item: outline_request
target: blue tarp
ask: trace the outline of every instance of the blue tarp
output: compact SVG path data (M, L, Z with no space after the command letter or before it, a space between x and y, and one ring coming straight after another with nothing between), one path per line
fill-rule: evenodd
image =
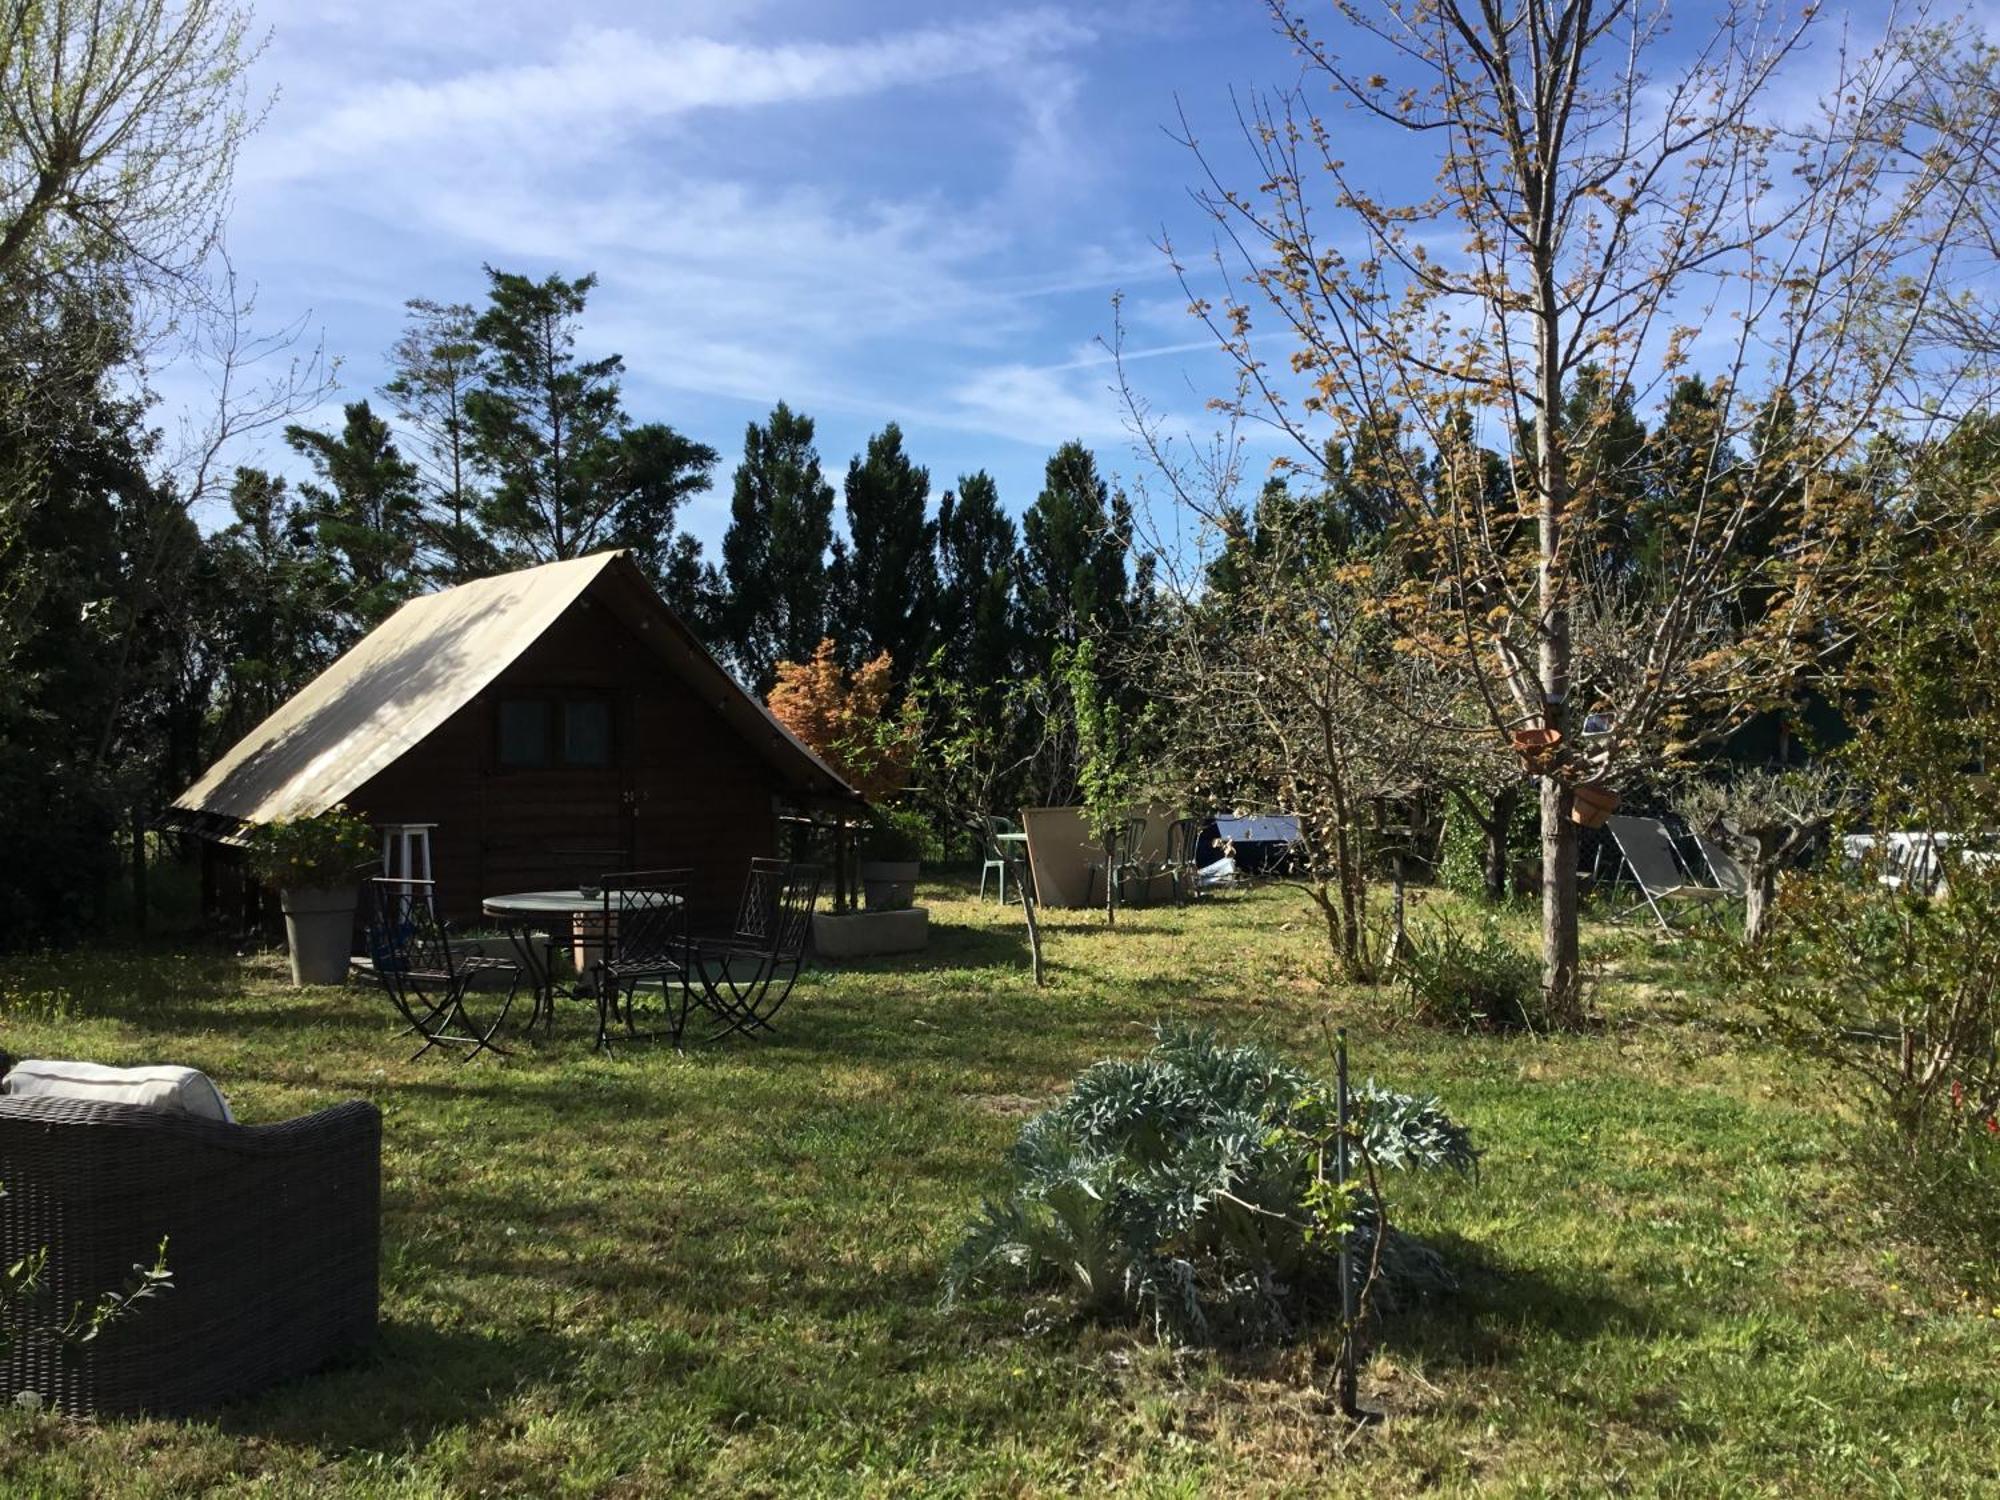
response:
M1297 816L1277 814L1244 817L1219 817L1213 820L1217 838L1236 843L1264 843L1291 844L1300 836Z

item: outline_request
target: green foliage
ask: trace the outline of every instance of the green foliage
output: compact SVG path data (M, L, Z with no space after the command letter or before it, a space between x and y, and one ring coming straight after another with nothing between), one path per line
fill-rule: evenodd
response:
M300 494L307 503L304 520L312 528L318 548L338 565L341 586L339 604L350 641L377 625L420 586L415 570L420 504L416 468L402 457L389 427L364 400L346 405L342 428L336 435L293 424L285 429L286 443L312 465L316 479L300 486Z
M1399 963L1398 978L1413 1014L1424 1023L1473 1030L1549 1030L1539 960L1510 939L1498 922L1487 916L1470 932L1440 915L1412 932Z
M1484 894L1485 886L1483 833L1470 813L1454 797L1446 800L1437 882L1444 888L1469 898L1478 898Z
M1941 831L1948 837L1929 852L1936 868L1891 868L1879 851L1854 870L1833 859L1781 886L1761 943L1731 955L1729 976L1768 1019L1772 1035L1849 1085L1862 1120L1859 1158L1874 1189L1913 1218L1936 1243L1976 1244L2000 1223L2000 1188L1991 1138L2000 1132L2000 872L1990 831L2000 827L2000 792L1985 772L1992 746L2000 743L2000 532L1994 529L1997 467L1977 423L1969 423L1941 449L1907 456L1907 485L1920 504L1921 534L1892 532L1881 536L1872 592L1848 603L1868 623L1849 666L1847 711L1859 732L1841 751L1840 766L1867 795L1866 809L1875 830ZM1989 1237L1984 1252L1960 1260L1980 1280L1993 1280Z
M1126 814L1134 789L1125 719L1119 704L1106 693L1100 677L1096 643L1088 638L1070 647L1058 647L1053 669L1067 687L1075 725L1078 753L1078 782L1086 823L1093 837L1108 845Z
M928 825L920 812L907 806L878 807L861 841L861 854L864 859L889 862L904 862L922 860L930 835Z
M1090 636L1121 633L1134 614L1135 600L1127 559L1132 520L1128 501L1100 476L1093 454L1079 442L1071 441L1048 460L1043 491L1023 517L1020 574L1027 635L1046 653L1059 645L1074 646Z
M1199 1342L1278 1340L1339 1305L1337 1252L1342 1235L1353 1235L1359 1276L1380 1243L1381 1288L1391 1297L1450 1283L1436 1254L1388 1226L1363 1187L1337 1191L1333 1182L1334 1102L1327 1086L1261 1047L1222 1047L1209 1032L1161 1027L1153 1050L1141 1059L1102 1061L1078 1077L1063 1102L1025 1125L1011 1155L1013 1189L1003 1201L988 1200L950 1262L946 1279L948 1303L1001 1274L1070 1283L1090 1314L1142 1315L1161 1337ZM1477 1160L1468 1135L1431 1100L1396 1094L1371 1084L1353 1092L1355 1153L1383 1167L1471 1172Z
M249 865L257 880L276 890L333 888L353 883L376 856L376 838L367 821L338 804L321 813L303 818L276 821L258 829L249 848Z

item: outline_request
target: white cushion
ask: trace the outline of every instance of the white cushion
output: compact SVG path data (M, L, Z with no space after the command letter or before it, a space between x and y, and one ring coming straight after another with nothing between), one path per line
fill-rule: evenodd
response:
M25 1060L16 1063L0 1080L0 1094L12 1097L57 1097L129 1104L233 1123L228 1104L209 1077L194 1069L175 1065L123 1069L77 1061Z

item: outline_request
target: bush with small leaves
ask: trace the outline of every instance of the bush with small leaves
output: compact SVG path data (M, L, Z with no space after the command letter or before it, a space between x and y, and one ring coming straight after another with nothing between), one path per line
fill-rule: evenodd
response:
M1469 932L1440 915L1420 931L1413 931L1400 959L1398 975L1413 1016L1427 1024L1477 1031L1546 1030L1552 1024L1544 1006L1540 961L1508 938L1497 922L1488 919Z

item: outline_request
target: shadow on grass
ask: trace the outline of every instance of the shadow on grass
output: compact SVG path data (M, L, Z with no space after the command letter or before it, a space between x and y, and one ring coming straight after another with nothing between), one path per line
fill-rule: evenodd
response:
M1460 1282L1456 1290L1422 1299L1383 1317L1376 1330L1377 1346L1396 1354L1415 1357L1433 1367L1492 1367L1514 1360L1528 1345L1552 1338L1568 1343L1583 1343L1611 1335L1647 1340L1675 1332L1675 1326L1652 1310L1635 1306L1581 1272L1559 1277L1500 1259L1482 1246L1450 1233L1425 1236Z
M563 1381L579 1352L558 1336L535 1329L483 1332L384 1322L373 1345L339 1363L223 1409L216 1423L226 1433L311 1446L324 1450L419 1451L440 1434L491 1416L520 1386L535 1381Z

